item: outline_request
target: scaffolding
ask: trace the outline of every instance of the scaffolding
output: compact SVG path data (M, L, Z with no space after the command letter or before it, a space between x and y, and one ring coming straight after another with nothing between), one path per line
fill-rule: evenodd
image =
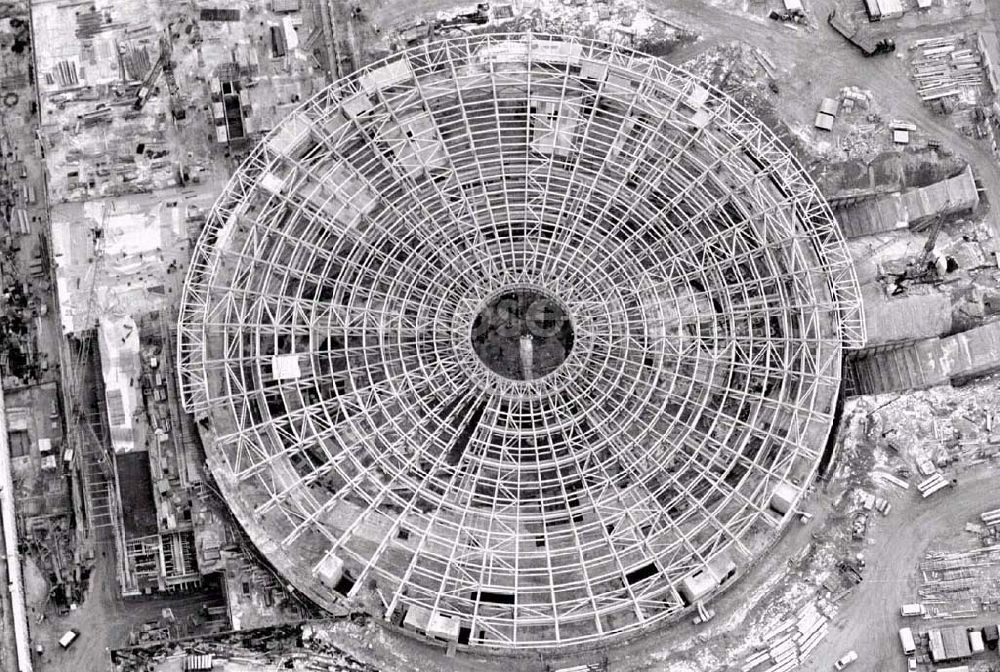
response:
M796 160L770 131L727 96L669 64L623 47L567 37L492 34L431 43L394 55L334 84L295 111L252 152L219 200L193 255L179 320L177 357L182 399L203 432L210 467L236 518L279 573L315 602L332 608L342 597L378 596L378 616L419 634L484 648L548 648L601 640L674 618L730 584L773 544L813 477L831 428L844 349L864 346L865 328L852 261L826 202Z

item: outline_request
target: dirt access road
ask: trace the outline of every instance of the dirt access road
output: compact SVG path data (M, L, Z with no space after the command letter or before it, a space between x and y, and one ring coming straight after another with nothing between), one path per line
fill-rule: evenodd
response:
M1000 503L1000 491L995 468L960 474L958 489L947 489L923 502L915 492L908 494L906 505L900 503L876 530L874 542L865 553L868 563L865 581L843 603L830 634L814 652L809 665L799 668L805 671L830 669L828 664L850 649L856 650L865 670L903 670L905 665L897 633L905 625L899 614L899 604L917 601L918 564L928 547L937 540L956 537L967 522L976 518L982 511L996 508ZM966 540L971 544L971 535L965 534Z
M877 29L895 38L898 48L895 55L866 58L828 25L825 19L835 6L835 0L813 0L808 4L816 29L792 28L767 19L709 6L704 0L652 0L650 4L659 14L689 26L703 35L703 39L670 54L666 60L679 64L722 43L738 39L759 48L769 55L781 72L777 78L782 92L777 98L778 114L787 123L810 127L822 96L835 96L843 86L858 86L874 92L878 106L891 117L907 119L917 124L922 132L939 139L944 147L970 162L982 186L992 198L1000 201L1000 162L986 143L964 136L943 116L935 114L919 99L903 56L914 39L976 31L997 32L1000 28L1000 2L984 2L979 13L964 17L920 15L886 23ZM995 210L989 214L994 231L1000 236L1000 218Z

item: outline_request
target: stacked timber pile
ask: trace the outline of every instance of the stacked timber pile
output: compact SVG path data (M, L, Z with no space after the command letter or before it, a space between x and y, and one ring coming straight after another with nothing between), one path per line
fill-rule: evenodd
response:
M912 48L915 52L911 63L919 94L923 101L928 102L950 97L964 97L974 102L978 95L978 88L984 84L982 60L977 48L963 48L966 42L965 35L954 35L945 37L916 40Z
M797 668L818 645L828 633L830 618L836 610L835 606L825 601L818 603L810 602L798 610L793 618L784 621L765 636L766 650L762 650L750 657L742 667L740 672L786 672Z
M923 481L919 483L917 487L922 497L926 499L937 492L942 490L951 484L939 472L932 475Z
M988 511L981 514L980 517L984 525L992 527L995 526L1000 526L1000 508L994 510Z
M995 600L994 587L1000 567L1000 544L959 552L929 551L920 565L922 581L918 592L922 602L928 606L928 617L947 619L960 619L976 616L980 610L991 611Z

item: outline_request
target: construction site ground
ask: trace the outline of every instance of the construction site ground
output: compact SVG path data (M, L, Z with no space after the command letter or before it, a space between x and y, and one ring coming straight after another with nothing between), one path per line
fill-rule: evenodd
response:
M853 4L838 0L813 0L807 4L809 26L784 24L768 19L762 8L778 8L781 3L716 0L651 0L644 4L655 14L700 36L696 41L679 43L664 58L680 66L724 44L739 41L760 49L776 66L775 80L780 92L772 98L777 116L799 136L810 134L817 107L822 98L836 95L843 87L859 86L875 92L875 102L885 118L906 119L918 127L920 134L940 142L941 146L970 162L986 194L1000 194L1000 161L986 142L967 136L954 126L947 116L937 114L921 101L906 62L906 52L915 40L964 32L1000 32L1000 4L978 0L939 7L928 13L910 14L901 19L871 24L874 37L893 36L898 48L894 54L866 57L827 24L826 17L836 8ZM419 0L410 4L393 0L377 0L367 13L383 30L418 17L432 17L435 13L457 6L450 0ZM514 4L523 12L539 6L560 6L557 0L526 0ZM993 230L1000 234L1000 217L995 211L986 215ZM815 150L824 140L818 136L806 151ZM587 25L578 26L582 34L592 32ZM746 11L751 4L757 11Z
M920 101L903 57L913 40L965 31L1000 31L1000 3L980 0L923 15L912 15L876 28L894 37L899 47L896 55L865 58L826 24L826 15L838 4L831 0L807 0L811 27L787 25L766 19L761 7L781 4L722 0L648 0L649 9L701 36L697 41L680 44L666 58L680 65L737 39L763 51L776 65L775 113L804 144L816 137L811 127L818 101L850 85L873 90L878 107L887 117L908 119L948 150L970 162L986 194L1000 194L1000 162L987 144L963 134L945 117L935 114ZM808 599L818 586L788 579L789 558L797 557L819 534L843 534L849 522L834 509L849 485L837 480L815 492L804 508L815 516L806 526L795 522L768 555L733 588L711 602L717 618L703 627L683 620L636 641L599 650L576 650L561 658L525 654L516 660L468 656L442 657L445 650L376 626L344 621L330 628L330 639L358 658L390 670L537 670L607 660L610 670L669 670L677 672L717 669L724 652L752 649L760 632L747 630L745 623L769 623ZM962 473L960 486L923 502L911 491L896 498L892 515L879 521L864 549L868 564L864 584L842 601L828 636L811 656L807 669L826 670L843 651L857 649L866 670L904 669L895 632L900 625L898 604L915 600L919 562L928 546L945 541L982 511L1000 506L996 464L983 464ZM60 617L49 610L40 622L38 611L29 612L33 639L45 647L35 669L65 671L107 669L107 649L123 646L135 624L157 620L168 605L178 618L198 610L207 599L203 595L124 601L118 593L111 540L101 533L95 545L97 559L85 595L78 608ZM455 0L380 0L365 5L372 20L385 30L397 23L457 6ZM25 568L29 604L45 603L45 576L29 561ZM71 626L83 634L70 651L62 651L55 642ZM988 380L979 387L983 395L994 395L999 385ZM1000 235L1000 218L995 211L986 213L993 230ZM42 339L57 339L55 317ZM515 2L517 9L537 3ZM41 171L37 159L28 169Z
M866 669L879 670L903 669L904 664L897 633L901 627L928 627L926 622L904 622L899 613L900 604L917 602L918 564L928 546L945 541L959 541L956 534L967 521L977 518L979 513L996 507L1000 500L995 484L998 475L996 465L964 474L959 488L927 501L909 501L907 506L897 506L881 531L870 539L871 544L866 550L867 567L863 584L847 598L830 634L816 650L808 670L828 670L829 663L851 649L856 650Z
M1000 31L1000 4L979 3L980 12L965 16L947 16L941 21L926 20L887 21L879 30L893 36L898 46L896 54L867 58L826 24L825 17L839 4L834 0L814 0L807 5L815 28L789 27L770 20L740 12L719 11L698 0L663 1L653 2L662 14L691 26L704 37L694 44L681 47L666 58L679 64L719 44L737 38L756 47L768 54L777 67L780 92L775 98L778 117L793 128L811 128L819 101L826 96L834 96L844 86L860 86L875 92L876 101L887 117L908 119L925 133L939 139L942 145L970 162L986 194L1000 194L1000 162L987 144L961 134L946 117L933 113L919 98L902 57L912 40L964 31ZM995 213L990 214L993 230L1000 233L1000 220Z
M38 623L35 608L29 610L32 627L33 642L44 646L44 653L36 659L36 670L58 672L98 671L109 669L109 649L128 646L130 633L135 632L145 623L161 622L163 609L170 608L176 622L184 622L201 612L205 604L219 605L220 601L217 594L192 592L128 599L121 598L114 566L114 544L109 533L95 544L100 560L95 564L84 599L76 608L61 616L47 612L46 618ZM33 565L28 564L25 571L28 596L36 598L46 590L44 579ZM82 634L69 650L60 649L58 639L72 627Z

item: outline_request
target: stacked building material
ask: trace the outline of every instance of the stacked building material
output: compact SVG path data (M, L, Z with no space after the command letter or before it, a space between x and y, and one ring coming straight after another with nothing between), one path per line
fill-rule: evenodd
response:
M740 670L746 672L759 668L761 672L784 672L797 668L818 645L829 632L829 618L836 609L831 605L822 606L818 603L810 602L798 610L793 618L783 622L766 637L768 648L750 657ZM761 667L768 662L772 664L766 668Z
M918 484L918 490L920 491L922 498L927 498L939 491L948 486L948 482L940 473L936 473Z
M877 481L884 481L904 490L907 490L909 486L908 482L892 474L875 470L872 474L873 479Z
M957 97L971 92L973 98L978 96L978 88L984 83L982 61L978 48L963 48L966 41L965 35L953 35L945 37L916 40L913 47L915 53L911 64L921 99L927 102L949 97Z
M982 513L980 517L983 523L987 526L1000 526L1000 508Z

